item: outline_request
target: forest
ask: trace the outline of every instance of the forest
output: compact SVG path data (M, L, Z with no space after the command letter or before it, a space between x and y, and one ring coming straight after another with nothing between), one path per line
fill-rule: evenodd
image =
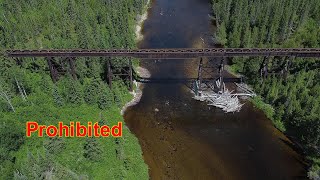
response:
M51 59L50 61L58 70L55 83L49 72L48 59L42 58L18 58L14 59L0 56L0 179L148 179L148 169L142 158L142 153L138 141L125 125L122 138L39 138L35 137L27 138L25 134L25 125L27 121L35 121L44 125L57 124L59 120L66 124L72 121L79 121L84 124L88 121L99 122L99 125L114 125L119 121L124 121L119 111L125 103L131 100L132 96L128 91L128 83L121 78L115 77L111 90L106 80L107 73L106 62L111 59L101 58L76 58L75 63L75 72L70 72L70 65L62 58ZM136 46L134 32L138 14L142 14L146 10L147 0L93 0L89 1L71 0L0 0L0 44L1 54L6 49L33 49L94 48L98 49L119 48L132 48ZM121 63L116 59L112 59L115 70Z
M320 174L320 78L320 63L319 59L296 58L292 59L273 57L265 64L269 72L267 77L263 79L260 78L260 71L263 58L235 58L230 60L231 70L245 76L247 80L254 88L254 89L260 96L252 100L255 105L264 110L268 118L270 118L278 129L282 131L294 141L303 151L312 165L308 174L309 178L319 178ZM214 21L217 25L216 40L220 44L226 47L240 47L244 48L257 47L261 47L269 48L276 47L293 48L297 47L306 48L320 48L320 0L314 0L212 0L212 6L214 13ZM286 68L288 69L288 75L284 77L280 72Z

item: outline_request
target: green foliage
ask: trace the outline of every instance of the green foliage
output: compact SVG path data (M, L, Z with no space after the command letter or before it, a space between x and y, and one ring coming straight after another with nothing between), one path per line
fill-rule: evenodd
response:
M102 81L98 79L92 79L94 80L88 79L85 80L84 91L84 99L87 104L95 104L97 102L99 95L101 91L101 87Z
M98 179L114 179L119 176L125 179L148 179L148 173L147 167L144 163L141 154L142 154L137 138L131 134L128 128L123 128L123 136L121 139L121 145L114 143L115 139L111 137L105 138L40 138L33 136L30 138L25 138L25 122L31 120L46 125L57 125L59 120L66 124L76 120L83 124L87 123L88 121L97 122L111 126L115 125L120 121L124 123L118 108L114 104L109 108L103 111L93 105L89 106L84 104L78 107L65 106L61 107L56 107L52 104L48 104L44 106L38 106L18 107L16 113L10 113L1 114L5 116L3 120L7 126L1 126L1 142L6 142L0 146L0 172L2 179L7 179L15 174L15 178L24 178L33 179L48 173L54 175L55 179L79 179L80 177ZM17 136L23 138L21 142Z
M295 112L295 116L293 118L291 123L292 127L296 129L296 135L309 149L310 150L316 149L319 145L320 147L320 123L319 116L312 115L310 116L303 116L296 113Z
M55 163L53 158L48 155L42 155L38 153L35 155L29 152L28 153L27 159L24 163L21 170L14 173L14 179L21 180L30 179L28 178L35 179L51 179L55 180L62 179L87 179L86 176L82 175L78 175L65 167L64 167L57 163Z
M51 138L46 138L48 139L44 140L43 145L44 147L49 153L54 154L58 153L64 150L65 146L65 143L63 138L61 137L55 137Z
M264 103L262 98L258 96L251 99L251 100L255 106L259 109L260 109L265 112L266 116L270 119L273 119L274 112L274 108L271 105Z
M98 102L97 100L98 106L99 108L103 110L110 108L114 103L114 96L112 92L109 88L110 87L104 86L106 87L102 87L101 90L102 90L100 94L99 92Z
M261 1L239 0L213 0L213 8L218 24L220 24L219 28L217 32L218 39L222 39L228 47L258 47L262 46L271 47L276 44L280 44L284 41L292 37L292 33L296 31L309 31L309 33L305 33L303 38L306 43L294 43L297 44L302 44L306 46L318 47L320 41L316 42L319 36L319 29L313 27L317 27L316 22L320 19L313 19L317 21L310 21L310 17L319 17L319 1L315 0L308 1L304 0L273 0ZM226 42L224 39L226 38L225 34L229 35Z
M132 168L124 167L124 160L118 160L114 152L116 148L112 142L113 138L97 138L89 140L74 138L25 138L25 121L35 121L41 124L50 125L62 120L66 125L71 121L80 121L84 123L95 120L106 124L106 120L101 117L108 117L108 124L112 125L119 121L123 121L118 108L131 98L124 83L119 79L114 82L115 90L110 90L103 80L106 76L105 62L107 58L77 58L75 62L77 80L71 79L70 66L67 60L58 58L52 59L52 63L58 70L58 81L55 85L51 79L48 69L47 58L26 58L13 60L0 56L0 93L6 93L16 112L14 113L7 100L0 96L0 179L116 179L120 177L124 179L148 179L147 168L143 161L139 144L137 140L125 127L124 136L127 140L124 144L127 156L126 163L132 165ZM0 5L0 49L33 49L94 48L98 49L111 48L135 48L134 27L136 15L145 10L146 0L77 1L73 0L65 1L19 1L1 0ZM117 58L112 66L119 72L124 63L123 58ZM26 98L20 94L24 90ZM117 104L114 103L116 96Z
M57 83L58 88L61 90L61 94L63 95L63 99L64 99L66 103L73 105L81 105L83 102L83 95L82 86L80 82L76 80L74 80L70 77L66 77L62 79ZM54 95L58 95L58 91L54 91ZM58 96L55 97L56 102L58 102Z
M126 102L126 99L128 99L132 96L129 94L128 94L126 85L125 85L123 81L116 81L113 85L114 100L115 102L118 106L118 107L122 107Z
M51 94L53 90L53 89L55 86L52 81L49 75L44 74L44 76L43 74L40 82L41 92L48 94Z
M67 102L73 104L77 105L81 105L83 101L83 96L81 84L77 81L69 81L70 83L68 87L67 86L66 91L65 93Z
M97 140L93 137L94 138L87 138L85 142L84 149L84 154L83 154L85 158L86 158L93 161L97 161L101 159L102 150L101 149Z
M218 43L220 43L222 45L226 45L227 43L227 37L225 23L223 23L219 26L216 36L218 39L217 38Z
M56 86L54 86L52 90L52 94L55 106L60 107L64 105L64 102L60 92L59 93L59 88Z
M7 120L1 122L0 131L0 138L1 142L0 147L4 149L1 150L13 151L17 151L24 142L25 140L25 136L22 130L22 128L16 126L12 121L7 121Z
M240 0L213 0L213 9L218 20L218 24L222 25L218 28L217 38L225 39L224 30L228 35L226 44L230 47L277 47L292 48L297 47L320 48L320 31L319 27L320 17L320 1L316 0L266 0L262 1ZM320 156L318 150L320 146L319 141L320 130L319 126L320 122L320 86L319 82L320 76L320 62L315 59L295 58L289 68L289 74L286 79L279 75L270 76L262 82L258 76L262 59L254 58L244 59L236 58L232 60L232 69L242 73L247 76L251 84L260 96L251 100L254 105L263 110L268 118L271 119L276 127L294 137L303 145L308 154L316 157ZM268 67L270 71L280 72L284 70L285 60L278 57L274 57L269 60ZM314 166L311 170L309 176L313 178L319 177L319 166Z
M13 173L12 173L14 170L14 164L13 162L8 160L4 160L4 162L3 160L0 166L0 179L13 179ZM1 154L1 148L0 150L0 156Z
M318 165L314 165L309 169L308 174L308 178L314 180L316 180L320 178L320 167Z

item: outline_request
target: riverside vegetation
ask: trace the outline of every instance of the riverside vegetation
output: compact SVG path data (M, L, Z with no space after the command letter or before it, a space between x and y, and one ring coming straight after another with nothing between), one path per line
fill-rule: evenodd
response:
M271 75L262 83L258 75L263 58L255 58L255 60L249 60L253 58L233 58L231 61L233 71L239 72L243 74L247 77L249 82L260 96L252 100L254 104L265 111L268 118L272 120L277 128L284 132L301 144L308 158L313 164L308 174L309 178L319 178L320 172L319 163L320 165L320 117L320 61L315 59L296 58L292 63L289 69L290 74L286 80L276 75ZM320 48L320 0L268 0L264 1L258 0L212 0L212 5L215 19L218 29L216 33L217 41L226 47L291 47ZM270 70L281 70L286 62L284 58L275 57L270 60L268 65Z
M123 138L40 138L36 137L26 138L25 133L25 125L27 121L36 121L44 125L55 124L61 121L67 124L71 121L79 121L83 123L90 121L99 122L100 125L114 125L119 121L123 121L120 111L121 107L133 97L128 92L127 82L119 78L113 82L112 91L108 86L105 79L107 72L105 67L106 59L100 58L77 58L76 63L76 74L77 80L73 79L68 71L63 71L57 83L53 83L50 77L46 59L40 58L9 59L0 56L0 179L148 179L148 171L142 157L142 153L138 141L124 125L123 130ZM17 0L0 0L0 49L92 48L135 48L134 26L136 22L135 17L143 12L146 4L146 0L96 0L88 1L68 0L44 1L29 0L25 1ZM54 58L53 63L59 69L68 69L67 63ZM114 69L122 63L115 58Z

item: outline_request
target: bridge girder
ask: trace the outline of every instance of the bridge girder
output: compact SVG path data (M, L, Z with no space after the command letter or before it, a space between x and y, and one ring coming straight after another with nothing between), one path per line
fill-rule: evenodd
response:
M147 59L181 59L201 57L238 57L245 56L249 57L266 56L278 56L283 57L288 56L303 57L312 58L310 57L319 58L320 56L320 48L208 48L200 49L188 48L183 49L137 49L133 50L123 49L99 49L101 50L93 49L63 49L41 50L8 50L5 52L5 56L10 57L131 57Z

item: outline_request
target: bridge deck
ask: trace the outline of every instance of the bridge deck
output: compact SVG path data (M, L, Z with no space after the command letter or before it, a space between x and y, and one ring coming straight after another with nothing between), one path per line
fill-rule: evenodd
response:
M320 57L320 48L210 48L200 49L186 48L184 49L137 49L133 50L121 49L104 49L98 50L76 49L65 49L43 50L7 50L5 53L6 56L11 57L131 57L147 59L180 59L202 57L229 57L246 56L250 57L261 56L285 56L308 57Z

